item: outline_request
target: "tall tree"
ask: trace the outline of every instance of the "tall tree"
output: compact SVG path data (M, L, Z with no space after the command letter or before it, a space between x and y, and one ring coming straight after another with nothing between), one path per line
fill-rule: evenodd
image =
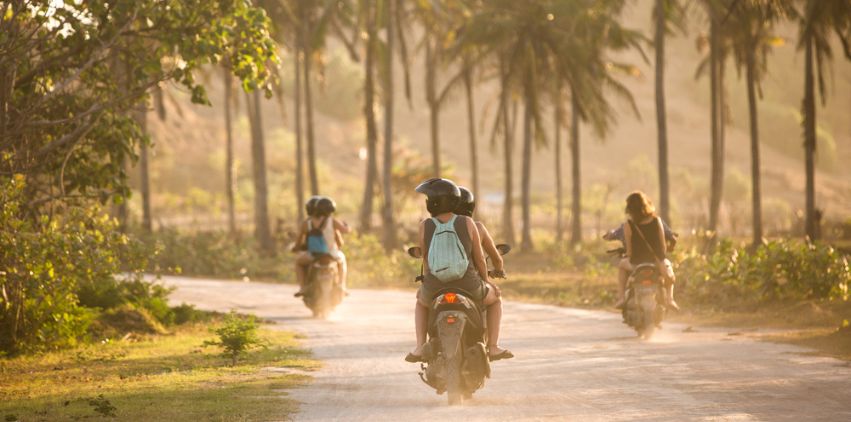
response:
M232 125L233 121L232 109L235 98L233 91L234 86L231 70L227 67L222 68L224 79L224 96L225 130L226 140L225 185L229 232L231 236L236 235L235 202L235 165L233 145L233 129Z
M581 206L581 171L580 166L581 162L580 151L580 121L579 98L573 93L571 93L571 114L570 137L570 147L572 179L572 197L571 220L571 244L576 244L580 243L582 239Z
M295 188L298 222L303 221L305 217L304 212L305 197L304 190L304 145L302 125L302 85L304 78L302 74L302 62L304 59L302 49L297 47L293 55L294 67L294 94L293 98L294 104L294 125L296 145L295 146L296 165L295 170ZM296 31L295 36L296 40L295 45L300 47L303 43L302 38L303 36L302 31Z
M521 176L522 227L521 240L521 251L531 251L534 247L533 241L531 235L531 176L533 133L533 120L531 106L528 101L524 107L523 134L522 167Z
M705 69L709 67L710 91L710 117L711 159L710 182L709 214L708 229L713 232L717 232L719 223L720 208L723 195L725 144L726 103L724 82L726 57L730 53L726 36L727 20L729 16L729 8L735 0L704 0L704 4L709 21L709 56L701 62L696 73L697 78L705 73Z
M371 230L374 198L375 194L375 186L378 176L377 151L378 135L375 111L375 84L374 80L377 33L377 6L374 1L367 0L361 4L365 11L365 19L366 33L364 71L365 75L364 88L364 115L366 122L366 135L367 157L366 180L360 214L360 229L365 232Z
M151 204L150 182L149 171L149 142L147 130L147 106L144 102L140 104L135 117L143 138L140 144L140 157L139 161L140 179L140 188L142 199L142 227L144 231L150 233L152 229Z
M826 90L824 74L825 67L832 59L831 34L835 34L840 40L845 58L851 61L851 3L845 0L803 0L799 31L798 48L804 50L805 57L804 80L804 97L802 103L804 138L806 182L805 186L806 210L805 230L810 241L816 241L819 237L819 214L815 204L815 158L817 137L816 130L816 83L823 105L826 100Z
M470 152L470 167L472 186L473 192L477 195L481 194L480 189L478 163L478 151L476 130L475 121L475 111L473 89L473 66L468 59L464 59L463 68L463 80L464 84L467 113L468 135Z
M397 29L394 25L396 14L397 0L385 0L385 13L386 53L384 60L385 71L384 90L384 139L383 188L384 200L382 212L383 230L383 243L386 250L391 250L397 245L396 231L393 210L393 193L392 186L394 122L393 118L394 102L393 56L395 33Z
M556 232L555 236L557 244L562 242L564 229L563 224L563 192L562 169L561 132L562 127L563 109L561 105L562 85L559 81L556 87L555 93L556 97L553 108L553 134L555 150L554 159L556 201Z
M767 72L767 56L773 46L782 44L783 40L772 33L774 25L794 13L790 3L783 1L765 1L763 2L742 2L735 4L731 14L731 33L734 58L740 73L743 66L745 70L749 115L752 181L752 196L753 246L759 246L763 241L760 162L759 137L757 112L757 90L761 94L760 82Z
M274 247L270 229L268 206L268 190L266 173L265 150L265 143L262 125L260 92L256 89L252 94L246 93L246 101L251 131L252 172L253 171L254 193L255 236L260 247L264 252L271 253Z
M311 193L313 195L318 195L320 191L319 187L314 129L313 103L311 85L312 74L311 69L313 58L314 31L317 29L312 25L312 16L313 10L307 10L299 1L302 20L301 29L301 52L304 56L303 65L306 137L307 145L307 155L308 169Z
M502 221L502 229L504 240L510 244L516 244L513 216L513 167L512 162L513 152L513 140L514 130L509 113L509 94L508 67L504 55L499 55L500 77L500 96L499 115L501 119L503 136L504 184L504 197Z
M665 36L668 31L668 23L672 21L682 27L684 14L678 0L655 0L653 12L654 29L655 67L655 96L658 154L660 209L662 218L670 223L670 190L669 186L668 145L664 83L665 63Z

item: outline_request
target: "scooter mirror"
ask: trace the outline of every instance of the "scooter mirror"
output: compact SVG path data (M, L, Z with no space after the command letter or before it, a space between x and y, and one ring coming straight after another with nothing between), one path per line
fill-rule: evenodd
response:
M414 246L407 249L407 251L408 255L414 258L422 258L422 251L420 247L418 246Z
M496 248L500 254L500 255L504 255L508 254L511 250L512 249L510 245L506 244L498 244L497 243Z

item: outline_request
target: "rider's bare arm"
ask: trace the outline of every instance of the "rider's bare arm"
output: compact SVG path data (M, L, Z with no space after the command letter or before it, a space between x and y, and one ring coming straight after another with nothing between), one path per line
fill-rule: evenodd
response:
M665 237L665 234L663 225L661 221L661 218L657 217L658 224L659 236L661 243L661 250L663 254L667 251L667 241Z
M347 234L351 232L351 229L349 225L345 222L341 220L339 220L335 218L333 221L335 230L338 231L343 234Z
M495 270L502 271L504 265L502 256L497 249L494 241L488 230L486 228L482 222L475 222L477 228L479 233L484 251L490 258Z
M487 267L481 242L482 242L475 224L472 219L468 217L464 217L466 221L467 228L469 233L472 245L472 252L474 264L480 276L484 282L489 283Z
M423 274L429 274L428 261L428 252L425 247L425 222L428 220L423 220L419 226L419 237L418 235L419 243L419 247L421 252L422 258Z

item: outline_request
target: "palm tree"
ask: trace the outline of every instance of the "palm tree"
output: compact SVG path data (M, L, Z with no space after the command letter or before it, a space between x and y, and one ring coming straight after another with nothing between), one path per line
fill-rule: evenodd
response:
M727 24L730 8L736 0L703 0L709 20L709 55L699 65L696 72L696 79L705 73L709 67L710 89L710 105L711 159L709 213L708 229L714 233L717 232L721 202L723 194L725 147L726 102L724 81L725 77L725 62L730 51Z
M677 0L655 0L653 12L654 26L655 68L655 92L658 147L660 209L662 218L670 223L670 211L668 161L668 146L666 116L664 82L665 60L665 34L669 32L668 23L672 22L682 27L685 15L680 4Z
M749 111L752 177L752 193L753 247L763 243L760 164L757 110L757 90L761 91L759 84L767 72L767 56L773 45L782 44L783 40L771 34L774 25L794 12L789 3L784 1L767 1L759 3L745 2L737 3L732 11L731 27L732 31L734 58L740 73L743 66L745 70Z
M365 18L366 35L364 71L365 75L364 90L364 113L366 125L367 163L366 179L360 215L360 229L365 232L371 230L375 186L378 177L377 150L378 137L375 110L375 102L374 93L375 89L374 74L376 47L377 40L376 17L378 6L372 1L367 0L362 3L361 8Z
M268 193L265 158L265 144L262 125L260 94L260 89L255 89L252 94L246 93L246 101L251 130L251 137L252 167L254 186L254 191L255 237L262 251L269 253L273 253L273 242L270 230L268 208Z
M144 231L149 233L152 231L150 186L149 175L149 160L148 139L144 139L140 144L140 157L139 161L140 175L140 188L142 199L142 227ZM147 138L147 103L143 102L140 106L135 117L140 130L143 137Z
M480 194L479 186L478 155L477 140L475 122L475 111L473 92L473 66L470 62L470 58L464 57L462 68L467 110L468 134L470 153L470 167L473 193Z
M608 124L614 120L614 115L603 94L603 90L610 90L631 100L631 94L610 74L609 69L622 69L625 65L609 62L605 57L605 50L610 49L636 48L643 39L637 32L625 30L615 19L625 5L624 1L580 2L565 0L522 2L507 0L495 0L485 4L482 11L473 17L461 40L503 57L505 68L502 72L503 90L520 94L524 103L524 138L522 172L523 223L521 250L532 250L530 209L531 163L533 139L541 146L547 142L542 128L540 91L542 86L550 86L562 79L569 87L577 105L573 112L592 123L596 132L604 133ZM574 159L578 161L578 137L574 137ZM504 92L500 100L505 103L507 96ZM579 201L575 199L574 208L579 207ZM577 228L573 237L579 238ZM578 222L578 213L574 218Z
M384 110L385 114L384 121L384 151L383 174L383 188L384 200L382 214L384 248L389 251L397 244L393 210L392 171L394 124L393 118L394 102L393 55L395 34L397 30L394 25L394 21L396 13L396 0L386 0L384 11L386 38L386 51L384 64L385 68L384 93Z
M232 237L236 232L235 211L235 168L234 164L232 116L232 107L235 100L233 93L233 76L231 70L226 66L222 68L224 79L224 101L226 144L225 183L229 233Z
M801 18L799 22L799 33L798 48L805 51L804 94L802 106L804 138L806 186L806 234L811 242L819 239L818 212L815 206L815 181L816 119L815 92L817 78L819 91L823 104L826 99L826 91L824 75L824 67L832 58L832 50L830 40L831 33L836 34L840 39L846 59L851 60L851 3L844 0L803 0Z
M563 207L562 170L561 134L563 110L561 104L563 92L561 81L559 81L556 86L553 110L553 124L555 152L554 162L556 190L556 242L560 243L563 239L563 215L562 217Z

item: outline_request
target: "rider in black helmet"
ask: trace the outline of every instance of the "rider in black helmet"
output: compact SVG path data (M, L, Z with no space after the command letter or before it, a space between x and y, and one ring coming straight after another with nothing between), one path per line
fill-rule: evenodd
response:
M341 220L334 218L333 214L336 210L336 204L329 196L312 196L304 206L309 216L301 225L297 241L293 248L293 252L298 252L296 259L296 272L300 289L294 296L299 297L304 293L304 287L308 266L314 261L315 257L306 247L308 232L315 228L321 230L329 249L327 253L337 261L338 267L338 281L346 292L346 282L347 270L346 259L341 249L343 245L343 239L342 235L350 232L349 226Z
M514 356L510 351L498 348L499 332L502 309L501 302L501 290L491 281L487 287L494 290L497 296L497 301L488 307L488 325L489 329L488 338L490 343L489 348L491 355L491 360L507 359ZM496 247L496 245L491 235L485 226L481 221L475 221L476 227L479 233L484 253L487 254L494 266L494 278L505 278L504 263L502 256ZM472 218L476 207L475 195L468 189L464 187L459 187L461 195L455 210L455 214L464 215Z
M417 347L405 357L406 361L417 362L422 360L422 348L426 341L429 308L431 301L439 290L443 289L448 285L431 274L428 265L428 255L432 237L437 226L436 220L443 224L453 221L453 226L470 264L466 274L457 280L448 282L454 286L471 293L472 299L481 302L486 306L496 303L498 299L495 289L485 289L488 282L487 266L476 226L472 219L467 216L458 216L454 212L461 197L461 191L455 183L448 179L434 178L421 183L415 190L426 195L426 207L433 218L423 220L419 229L419 245L423 253L423 282L417 294L417 302L415 313ZM492 350L501 353L494 343Z

